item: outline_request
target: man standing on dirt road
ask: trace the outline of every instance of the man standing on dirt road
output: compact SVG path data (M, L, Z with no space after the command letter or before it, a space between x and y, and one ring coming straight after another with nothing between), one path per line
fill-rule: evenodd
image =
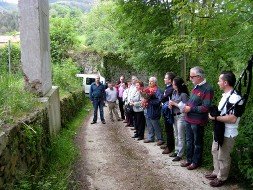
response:
M187 161L181 164L182 167L187 167L188 170L193 170L197 168L201 165L202 160L203 144L204 132L204 128L208 120L208 115L209 109L211 105L214 94L212 87L206 82L204 70L197 66L190 69L190 79L195 86L192 91L189 99L186 105L183 110L185 114L186 141L187 149Z
M103 112L104 103L106 95L105 93L105 89L104 85L100 82L100 77L98 74L95 79L95 82L91 84L89 95L91 101L93 105L94 110L94 114L93 121L90 123L93 124L97 123L97 114L98 108L99 106L100 114L101 123L106 124L104 117L104 110Z
M243 103L241 100L241 96L234 90L234 86L236 82L236 78L234 74L230 71L223 71L219 77L218 84L220 88L224 92L218 106L218 110L220 111L220 115L216 117L212 117L209 113L209 119L216 120L220 122L225 123L225 128L224 137L222 145L219 145L218 139L214 139L212 146L212 153L213 157L214 169L212 173L204 176L211 181L209 186L215 187L219 187L223 185L227 179L229 174L230 167L231 161L231 157L230 155L233 149L235 142L236 137L238 134L238 127L240 119L242 112L239 106Z

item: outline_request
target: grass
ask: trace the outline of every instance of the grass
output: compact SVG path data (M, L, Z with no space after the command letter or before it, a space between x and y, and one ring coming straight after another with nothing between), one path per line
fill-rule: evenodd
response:
M24 90L24 81L22 76L20 75L5 75L1 74L0 77L0 114L1 122L6 123L12 123L19 118L20 118L34 111L40 104L37 100L35 95Z
M82 124L85 118L89 113L88 109L92 107L88 101L86 103L86 107L81 110L79 114L75 118L75 119L68 123L66 128L62 129L59 135L52 140L52 144L48 152L49 156L49 161L47 165L41 175L33 182L33 176L30 176L22 181L17 185L17 189L22 190L35 189L46 190L50 189L51 190L63 190L68 189L69 182L73 171L73 166L79 154L77 147L74 142L74 138L76 134L78 129ZM73 184L70 185L75 185L75 183Z

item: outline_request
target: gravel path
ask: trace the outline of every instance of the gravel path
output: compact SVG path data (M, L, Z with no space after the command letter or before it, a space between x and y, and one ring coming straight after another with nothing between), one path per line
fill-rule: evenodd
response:
M100 122L91 126L92 117L86 120L80 130L77 136L76 141L81 151L80 159L78 161L75 167L74 180L78 181L79 189L84 190L131 190L135 189L142 190L197 189L220 189L224 190L239 189L237 185L226 185L220 188L211 188L209 185L209 181L202 176L208 172L201 168L193 171L191 171L181 167L179 162L172 162L172 158L167 155L161 155L162 150L154 143L150 143L146 144L141 141L134 140L131 136L133 136L133 131L129 128L124 126L124 122L110 122L106 107L105 110L105 116L107 123L103 124Z

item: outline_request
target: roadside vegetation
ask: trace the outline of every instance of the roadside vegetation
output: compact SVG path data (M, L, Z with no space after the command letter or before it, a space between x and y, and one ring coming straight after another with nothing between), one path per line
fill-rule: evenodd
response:
M77 148L73 139L76 135L80 126L82 125L85 118L88 115L91 108L91 105L87 99L85 104L85 108L83 108L77 116L62 129L60 133L56 137L52 139L51 146L48 148L47 153L49 161L39 175L35 176L28 174L17 184L15 189L20 190L29 190L33 189L48 190L48 189L55 190L67 190L70 186L72 190L73 189L78 189L78 183L72 180L73 170L73 166L75 162L77 157L79 156L79 152Z

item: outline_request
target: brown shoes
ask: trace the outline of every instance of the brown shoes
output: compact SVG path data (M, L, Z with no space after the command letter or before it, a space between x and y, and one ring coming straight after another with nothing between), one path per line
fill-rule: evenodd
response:
M161 149L164 149L168 146L165 144L160 146Z
M182 167L187 167L191 165L192 164L187 162L183 162L179 165Z
M216 175L212 173L210 174L206 174L205 177L206 178L210 180L215 180L213 179L217 178L217 175Z
M160 146L165 143L161 140L158 140L157 145L158 146Z
M193 163L191 165L187 166L188 171L189 170L193 170L199 167L197 166L199 165L197 165Z
M167 154L171 153L171 150L167 147L163 150L162 154Z
M217 178L213 179L210 183L209 182L210 186L214 187L218 187L222 186L225 182L225 181L220 180Z
M142 141L145 143L149 143L154 142L154 141L146 139L147 140Z

